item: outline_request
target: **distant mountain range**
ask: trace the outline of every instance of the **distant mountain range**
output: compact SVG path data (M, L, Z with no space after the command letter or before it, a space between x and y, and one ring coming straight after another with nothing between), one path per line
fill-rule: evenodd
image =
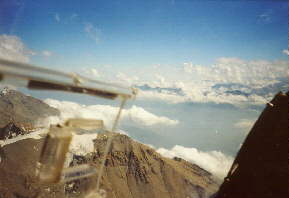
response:
M179 95L183 96L184 94L183 90L180 88L172 88L168 87L168 88L157 87L153 87L147 84L142 85L136 86L138 88L144 91L155 91L160 92L165 91Z
M231 95L239 95L248 97L249 96L255 94L261 96L266 96L267 94L271 94L273 95L281 91L286 92L289 88L288 78L280 78L278 82L262 87L257 88L253 88L247 85L238 83L219 83L212 86L211 89L217 93L221 93ZM157 87L151 86L148 84L145 84L136 86L138 88L144 91L153 91L161 93L162 92L174 94L181 96L185 96L185 95L184 91L180 88L166 87ZM204 95L206 95L206 92L204 92Z

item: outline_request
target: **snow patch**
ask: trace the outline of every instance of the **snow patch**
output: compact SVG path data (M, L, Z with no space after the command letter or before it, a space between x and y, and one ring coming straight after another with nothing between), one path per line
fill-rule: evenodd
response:
M23 135L19 135L13 138L0 141L0 147L4 147L3 146L11 144L21 140L28 139L40 139L42 138L47 134L48 130L46 129L42 129L35 131L28 134Z
M94 144L93 140L97 138L97 134L95 133L93 134L80 134L82 135L75 134L73 135L71 143L69 148L69 152L67 153L64 167L68 167L70 163L71 163L73 159L73 155L79 155L83 156L94 151Z
M70 145L70 152L77 155L86 155L86 154L94 151L94 145L93 140L97 138L97 134L84 134L80 135L74 134L72 140L71 144Z

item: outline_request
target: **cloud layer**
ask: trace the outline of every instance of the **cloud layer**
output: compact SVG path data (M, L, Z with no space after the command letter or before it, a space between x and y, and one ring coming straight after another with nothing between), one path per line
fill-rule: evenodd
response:
M51 57L53 54L53 52L46 50L45 50L41 52L41 55L45 57Z
M93 40L97 43L99 43L100 39L100 30L91 23L86 23L84 27L84 30L86 34L87 34L89 38Z
M119 108L107 105L82 105L77 103L65 101L61 101L50 99L46 99L45 101L47 104L60 110L61 114L60 117L50 117L44 122L48 125L52 123L57 123L62 122L69 118L83 118L102 119L106 127L110 129L112 126L113 121L117 113L118 109ZM131 125L131 124L141 127L168 126L175 126L180 122L177 120L173 120L163 116L158 116L154 114L147 111L141 107L133 106L129 109L124 109L122 113L122 118L123 124L127 124Z
M26 62L24 63L30 62L30 58L33 56L37 56L41 57L48 58L54 55L55 54L51 51L47 50L39 51L33 51L28 48L19 37L12 35L7 35L4 34L0 35L0 58L8 60L11 60L19 62Z
M58 13L55 13L54 18L56 22L60 22L60 17Z
M288 49L284 49L282 52L288 56L289 56L289 50Z
M274 61L258 60L253 60L249 61L238 58L230 57L221 57L211 66L198 65L191 63L184 63L182 67L163 67L159 65L154 71L154 75L146 75L151 73L152 68L144 68L140 71L134 70L134 75L127 72L125 76L116 74L116 78L121 82L125 82L140 88L140 92L139 99L148 100L159 100L171 103L182 103L186 102L203 103L229 104L240 107L251 105L263 105L271 99L273 95L282 90L285 91L289 89L288 81L289 77L288 61L278 60Z
M181 146L177 145L172 148L173 149L167 150L169 149L161 148L157 149L157 152L164 156L169 158L178 157L182 158L201 167L210 172L221 179L225 177L227 174L233 162L233 158L222 153L223 152L217 151L204 152L194 148L188 148Z

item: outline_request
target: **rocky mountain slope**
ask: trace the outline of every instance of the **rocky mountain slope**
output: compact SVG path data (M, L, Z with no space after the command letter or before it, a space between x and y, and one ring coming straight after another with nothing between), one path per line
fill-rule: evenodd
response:
M210 173L197 166L179 158L171 159L165 158L155 152L152 148L134 141L125 135L113 133L104 133L97 136L95 140L95 147L96 151L83 156L73 156L71 167L77 164L88 163L99 168L104 151L104 149L108 136L113 135L114 137L112 147L107 159L101 184L101 188L106 191L107 197L112 198L143 198L147 197L158 198L205 198L217 191L218 185L212 178ZM77 180L66 184L46 185L39 184L34 176L35 166L37 160L40 154L40 149L43 143L43 139L38 140L34 139L25 139L5 146L0 149L0 155L1 159L0 168L0 193L4 197L83 197L87 189L95 187L96 177L88 179Z
M0 139L12 138L13 136L26 133L32 130L35 125L37 121L48 116L55 116L59 115L59 111L56 109L51 107L42 101L37 99L30 96L27 96L18 91L6 88L4 88L0 93L0 117L1 115L0 124Z
M99 135L95 141L96 152L83 157L78 156L73 160L81 163L85 162L94 164L98 167L103 156L104 149L108 136L113 136L112 146L106 162L105 173L102 182L102 188L106 190L108 197L115 198L121 197L132 198L134 197L143 198L149 197L154 198L170 197L179 198L195 198L206 197L216 191L218 187L211 174L203 169L197 166L179 158L171 159L165 158L146 145L141 144L133 140L125 135L107 132Z
M108 132L98 134L94 142L95 151L82 156L74 155L70 164L71 167L77 164L88 163L99 168L104 154L104 149L109 136L113 136L113 140L111 148L105 164L104 173L101 182L101 189L106 191L107 198L205 198L217 191L218 185L214 180L209 172L197 166L179 158L171 159L165 158L156 152L151 148L135 141L125 135ZM17 141L13 143L0 147L0 198L42 198L84 197L88 189L95 188L96 180L97 176L79 180L63 184L40 184L35 177L35 167L40 155L41 148L43 144L43 138L37 139L30 138ZM23 121L32 119L29 116L44 104L36 99L31 99L28 106L20 107L27 104L18 97L18 102L15 106L19 109L26 109L21 111L7 112L0 116L13 116L14 112L19 115L18 122L23 118ZM4 96L6 104L11 101ZM42 110L43 115L47 115L46 110ZM13 91L15 96L19 94ZM31 110L27 107L33 106ZM40 110L37 115L41 115Z

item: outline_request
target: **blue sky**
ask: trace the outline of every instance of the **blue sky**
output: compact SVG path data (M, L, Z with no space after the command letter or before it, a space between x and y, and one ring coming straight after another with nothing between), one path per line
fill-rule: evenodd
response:
M210 65L219 57L237 57L248 60L257 59L287 59L281 51L287 47L288 24L287 1L282 1L175 1L87 1L83 2L78 0L68 1L18 1L14 0L9 2L18 2L18 4L2 14L0 33L17 34L32 50L49 50L57 55L54 62L45 60L47 64L56 63L78 67L84 64L109 64L118 67L143 67L154 64L167 64L176 65L190 60L198 64ZM38 63L45 62L34 56L33 60Z
M171 149L167 152L176 152L172 146L180 145L200 154L192 162L197 163L203 157L213 159L217 169L228 167L248 132L266 104L278 91L289 91L288 36L288 2L279 0L240 1L198 0L157 0L135 1L61 0L40 1L30 0L1 0L0 5L0 58L10 59L68 71L75 71L93 78L134 86L140 89L137 99L127 106L121 129L137 140L160 148ZM52 98L58 101L47 101L51 105L61 108L63 115L98 116L102 115L104 120L109 114L100 114L105 110L112 112L115 104L95 100L95 98L47 92L22 91L42 99ZM64 100L77 102L84 105L60 102ZM184 154L186 148L177 152ZM103 106L93 106L96 102ZM209 160L207 164L212 164Z

